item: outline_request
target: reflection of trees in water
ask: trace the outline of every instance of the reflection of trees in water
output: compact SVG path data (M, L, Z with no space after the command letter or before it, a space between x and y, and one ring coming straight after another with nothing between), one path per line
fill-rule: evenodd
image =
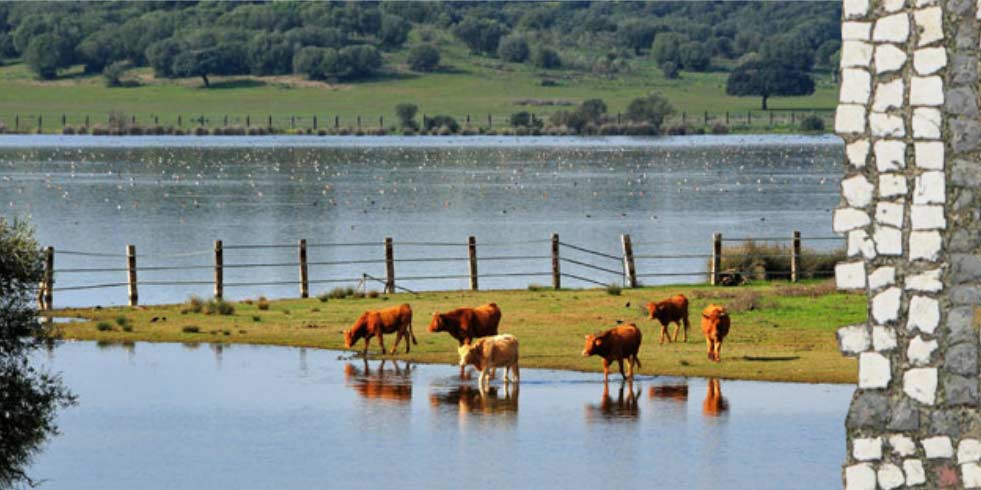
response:
M598 417L602 419L636 419L639 415L639 410L638 399L641 393L639 388L635 393L632 379L621 383L617 392L617 398L615 399L610 395L609 384L604 382L601 401L598 405L592 404L586 406L587 421L591 421Z
M361 369L350 363L345 364L344 370L346 383L364 398L389 401L406 402L410 401L412 393L411 364L407 362L402 368L397 361L382 360L378 365L377 369L373 371L365 358ZM393 370L385 370L385 363L390 361L393 365Z
M729 404L726 398L722 394L720 381L716 378L712 378L707 381L707 391L705 399L703 403L703 414L712 417L718 417L726 413L729 409Z
M470 385L460 385L444 392L430 392L430 404L434 407L445 405L457 407L461 413L514 413L518 412L519 388L519 383L510 383L501 387L489 386L482 390Z
M56 376L37 369L29 360L30 352L44 345L45 328L37 320L37 312L32 303L33 290L43 277L42 255L29 227L22 223L8 223L0 216L0 488L12 487L19 482L33 483L25 472L25 468L39 451L42 443L49 437L58 433L54 422L57 409L71 405L75 400Z

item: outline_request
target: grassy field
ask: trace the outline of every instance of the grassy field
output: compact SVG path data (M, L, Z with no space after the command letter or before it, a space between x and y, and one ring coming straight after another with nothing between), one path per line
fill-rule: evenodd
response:
M148 68L131 69L124 78L139 83L134 87L106 88L100 75L84 75L79 67L52 81L37 81L22 63L0 67L0 121L13 128L13 118L19 113L23 127L34 127L40 114L46 131L61 131L61 115L67 115L69 124L80 125L86 115L91 115L93 124L104 121L110 110L137 117L139 123L149 124L155 114L162 125L174 125L179 114L187 127L189 119L204 116L210 125L219 125L227 114L231 124L244 124L245 115L250 115L253 125L265 124L271 114L276 127L288 127L290 116L301 118L297 125L309 126L312 114L319 114L322 126L326 117L341 116L343 125L353 126L357 115L363 115L366 126L377 124L379 115L394 123L393 107L406 101L419 105L421 114L449 114L462 120L468 113L482 125L490 113L500 126L510 114L526 109L543 116L561 107L516 105L521 99L578 102L591 98L602 98L612 113L623 111L631 99L657 90L667 96L678 112L673 119L680 123L681 112L687 112L690 122L699 122L705 110L718 116L727 111L733 112L732 129L745 125L746 111L759 109L759 97L730 97L725 95L726 72L682 73L681 79L666 80L650 58L635 59L632 72L610 79L578 69L542 70L525 64L505 63L494 59L472 56L457 44L446 42L441 46L444 70L429 74L414 73L405 68L406 49L386 54L386 66L396 67L370 81L348 84L331 84L309 81L296 77L213 77L212 89L203 88L200 79L156 80ZM770 106L777 116L778 127L770 127L762 111L754 114L753 126L781 132L793 129L778 122L790 111L834 110L838 90L828 74L818 74L816 94L807 97L771 98ZM541 86L544 78L558 81L558 87Z
M186 312L187 304L131 308L75 309L57 310L54 315L84 317L90 321L59 324L63 338L107 342L212 342L260 344L343 349L343 332L363 310L409 302L415 311L414 332L420 344L407 356L401 348L395 358L427 363L456 363L456 342L446 334L429 334L426 329L432 312L494 301L503 311L500 331L514 334L520 339L522 367L601 371L599 358L581 358L584 335L615 326L617 319L639 324L645 336L640 355L643 374L713 377L736 379L804 382L854 383L858 364L839 355L834 333L837 327L864 321L866 314L865 296L837 292L826 282L792 286L780 281L732 289L713 288L708 286L674 286L625 290L618 296L603 290L440 292L389 295L376 298L331 299L323 303L316 298L269 301L267 309L259 309L258 303L235 302L233 314L227 315ZM692 326L688 343L657 345L658 327L644 317L639 305L679 292L690 297ZM706 360L704 339L699 328L700 312L709 302L729 306L733 326L722 352L723 362L717 365ZM378 343L374 340L369 353L378 356ZM386 335L386 346L390 349L395 337Z

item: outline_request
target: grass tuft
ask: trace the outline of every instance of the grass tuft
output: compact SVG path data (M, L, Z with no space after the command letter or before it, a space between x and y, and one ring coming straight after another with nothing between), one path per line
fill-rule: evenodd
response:
M188 325L183 327L182 327L181 331L184 333L200 333L200 327L193 325Z
M108 322L103 321L98 323L97 322L96 328L98 331L103 332L112 331L113 329L112 325Z
M612 283L606 286L605 290L608 295L615 296L620 296L622 292L622 286Z

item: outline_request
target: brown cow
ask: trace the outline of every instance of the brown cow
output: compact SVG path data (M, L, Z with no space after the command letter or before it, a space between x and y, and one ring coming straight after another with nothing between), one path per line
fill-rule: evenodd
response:
M618 362L620 372L624 379L628 379L628 375L624 374L623 363L624 358L628 361L629 369L629 378L633 379L634 365L640 368L641 364L637 356L641 345L642 337L641 331L633 324L624 324L596 335L587 335L585 345L581 355L585 357L596 355L602 357L604 374L604 382L608 381L609 366L612 361Z
M473 339L486 336L497 335L501 314L499 307L494 302L473 308L460 308L444 313L434 312L431 322L428 327L430 333L446 332L459 342L460 346L469 345ZM464 368L460 367L460 376L464 377Z
M400 341L405 338L406 353L410 352L409 339L412 343L418 345L412 329L412 311L409 303L380 310L367 311L362 314L350 329L344 332L345 340L345 347L350 349L362 338L364 338L364 353L366 357L371 338L377 336L382 350L381 354L385 354L385 348L383 334L397 333L396 341L391 350L391 354L394 354Z
M678 335L683 323L684 329L684 342L688 342L688 333L690 329L690 325L688 313L688 300L682 293L659 302L651 302L646 305L649 314L649 318L658 320L661 324L661 330L659 340L659 344L663 344L666 337L669 343L678 340ZM672 323L676 324L673 339L668 333L668 327Z
M345 382L350 386L360 395L367 399L377 399L381 401L407 402L411 401L412 391L412 366L407 363L402 369L396 361L392 361L394 368L394 372L390 372L385 369L386 360L382 360L374 372L370 369L368 359L363 359L363 369L356 368L352 363L347 363L344 368Z
M478 385L483 389L488 381L492 370L497 367L505 367L504 383L510 382L508 371L512 374L515 382L519 382L519 344L517 338L509 334L504 334L476 339L472 344L460 346L458 350L460 357L460 365L462 369L469 365L475 366L481 373Z
M722 343L730 329L730 318L724 307L713 305L709 305L702 312L701 326L707 343L707 353L708 359L719 363L721 359L720 355Z

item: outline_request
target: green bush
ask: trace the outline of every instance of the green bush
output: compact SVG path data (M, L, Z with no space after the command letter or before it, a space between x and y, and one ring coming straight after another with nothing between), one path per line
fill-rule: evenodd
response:
M732 247L728 247L723 250L721 262L721 271L729 271L741 273L745 277L758 280L789 279L790 269L791 251L789 246L748 241L741 245ZM828 252L819 252L812 249L802 248L800 257L799 276L802 279L833 277L835 264L846 259L844 250L836 250Z
M110 323L106 322L102 321L104 322L100 322L96 325L96 329L101 332L112 331L113 329L112 325Z
M203 311L206 301L196 295L192 295L188 300L185 310L189 312L196 313L200 313Z
M262 310L264 311L269 309L270 305L268 301L264 296L261 296L257 299L256 306L258 310Z
M185 333L200 333L200 327L192 325L188 325L183 327L182 328L182 332Z
M429 45L419 45L412 48L409 52L407 62L411 70L421 72L432 72L438 68L440 61L440 53L436 47Z
M807 116L802 119L799 126L802 131L816 132L825 131L825 125L824 121L821 117L812 114Z
M622 292L622 286L612 283L605 287L607 294L614 296L620 296Z
M519 63L524 62L529 56L530 52L528 44L524 37L518 34L514 34L502 38L497 49L497 55L503 61Z
M560 68L563 65L562 60L558 52L551 48L545 47L539 47L535 52L532 58L533 64L539 68L550 69Z
M230 315L234 314L234 305L221 299L207 301L204 310L205 314L210 315L214 314L223 315Z

